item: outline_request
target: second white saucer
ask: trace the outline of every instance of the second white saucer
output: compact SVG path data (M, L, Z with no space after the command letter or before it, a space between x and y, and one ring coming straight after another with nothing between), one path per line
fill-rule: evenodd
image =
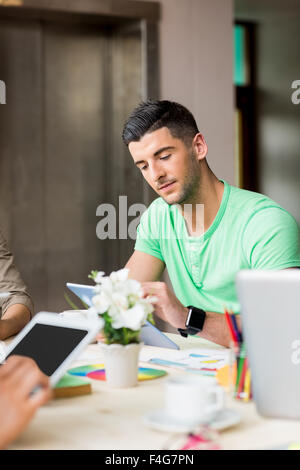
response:
M174 418L170 416L163 410L157 410L147 413L143 418L144 425L145 424L153 429L161 431L177 433L183 433L192 432L196 430L200 425L195 425L195 423L190 423L181 421ZM208 425L212 430L220 431L237 424L241 421L241 417L236 411L229 409L225 408L217 414L214 419L207 423L204 424Z

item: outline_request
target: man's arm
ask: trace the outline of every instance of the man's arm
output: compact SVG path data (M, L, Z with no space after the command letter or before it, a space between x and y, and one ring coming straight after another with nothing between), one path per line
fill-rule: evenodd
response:
M164 282L143 282L142 285L145 297L150 295L155 297L157 299L154 304L155 312L160 318L169 323L176 328L185 328L185 324L188 312L188 308L182 305L175 295ZM213 312L206 312L206 318L203 329L199 336L226 347L229 347L231 340L230 335L224 314ZM239 328L241 327L240 316L236 316Z
M157 297L157 301L154 305L156 314L163 320L167 322L176 328L185 328L185 323L188 311L187 307L184 307L169 288L165 282L158 282L162 275L165 268L165 263L158 258L136 250L127 263L125 267L129 269L129 277L137 280L142 283L145 296L149 295ZM203 330L199 336L226 347L230 347L230 336L224 315L219 313L211 312L206 312L207 314ZM240 319L237 315L238 324L240 327Z
M13 256L7 245L6 241L0 230L0 292L10 292L11 294L7 299L1 299L0 305L2 312L2 316L0 315L0 340L4 339L17 333L27 324L33 314L33 303L19 272L15 266Z
M129 277L136 280L140 282L154 281L158 281L161 277L165 268L165 263L158 258L143 252L135 250L133 254L126 264L125 268L129 268Z
M232 342L228 326L226 322L225 315L220 313L210 312L206 312L206 317L204 325L202 332L197 335L213 342L221 345L226 347L230 347L231 342ZM241 331L241 320L240 315L235 315L235 316L239 330Z

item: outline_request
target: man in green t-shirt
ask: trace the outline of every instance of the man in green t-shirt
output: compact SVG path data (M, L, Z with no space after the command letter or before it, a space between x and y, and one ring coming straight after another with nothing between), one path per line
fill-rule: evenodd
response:
M300 267L299 226L290 214L266 196L234 187L216 177L209 167L206 158L208 149L204 137L200 134L194 118L190 112L180 104L168 101L148 101L139 105L131 114L123 129L123 140L128 147L135 163L148 183L159 196L143 214L137 232L135 250L126 266L130 271L130 276L142 282L145 295L154 295L157 300L155 305L156 313L163 319L180 330L183 335L196 334L228 347L230 340L229 333L223 313L225 308L233 310L240 327L239 308L235 287L235 276L240 269L283 269ZM165 268L167 268L174 292L169 289L166 283L159 281Z

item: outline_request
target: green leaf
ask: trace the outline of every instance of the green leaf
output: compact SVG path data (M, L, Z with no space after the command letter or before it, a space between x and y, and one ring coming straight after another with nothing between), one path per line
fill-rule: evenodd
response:
M89 278L95 281L96 278L99 271L97 270L92 270L90 274L88 275L88 279Z
M66 301L72 309L76 310L80 310L79 309L75 303L71 300L67 293L66 294L65 292L64 297Z
M111 319L105 319L105 314L101 317L103 317L105 321L105 325L103 331L104 335L106 339L106 343L109 344L117 343L118 344L125 345L133 343L139 343L139 337L140 331L134 331L127 328L114 329L111 324Z
M70 298L66 292L64 295L64 297L66 301L72 309L76 310L80 310L80 309ZM84 309L88 309L89 307L85 302L80 299L81 302L84 308Z

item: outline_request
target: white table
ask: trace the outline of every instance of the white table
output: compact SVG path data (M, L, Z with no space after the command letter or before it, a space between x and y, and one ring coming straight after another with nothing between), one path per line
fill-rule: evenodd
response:
M170 433L156 431L145 426L142 420L143 415L152 410L160 409L163 405L164 385L167 376L162 378L141 382L135 388L118 390L108 388L106 382L92 381L93 394L84 396L54 400L40 409L31 423L19 438L11 445L9 449L93 449L122 450L142 449L161 450L170 437ZM300 440L300 421L267 419L259 416L256 411L254 403L242 403L228 398L227 406L239 412L242 418L241 423L220 433L218 442L222 449L257 449L278 447L286 443ZM216 349L221 347L207 341L196 338L190 338L186 340L176 335L168 334L183 348L199 347ZM97 345L89 345L88 353L93 355L93 363L102 363L101 348ZM74 366L83 365L87 361L76 361ZM168 374L179 373L167 368ZM154 365L155 368L164 368Z

